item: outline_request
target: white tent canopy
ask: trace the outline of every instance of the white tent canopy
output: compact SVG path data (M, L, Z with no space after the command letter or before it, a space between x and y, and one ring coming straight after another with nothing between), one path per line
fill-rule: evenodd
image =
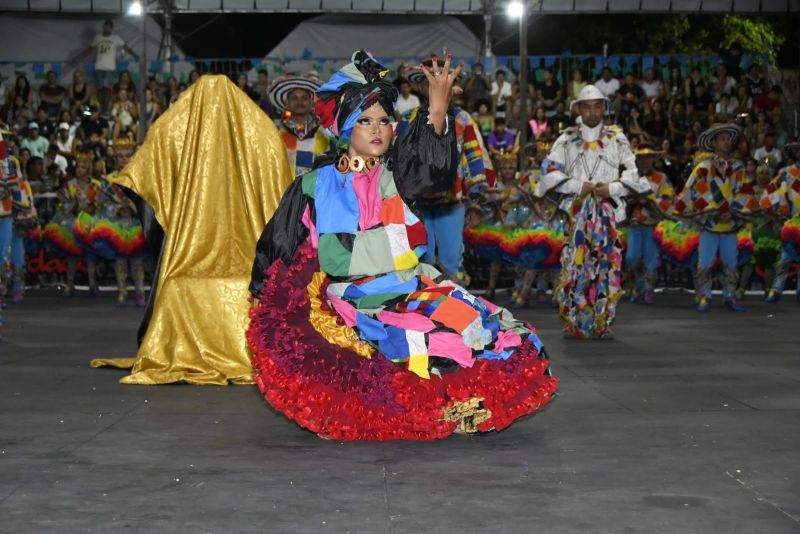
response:
M25 62L67 62L71 60L91 43L95 36L102 31L104 17L95 15L34 14L26 13L13 14L5 12L0 18L0 61ZM114 30L137 54L141 55L143 36L141 18L111 16L115 23ZM157 59L162 37L162 29L152 18L147 17L145 30L147 49L147 59ZM84 61L93 61L95 56L91 55Z
M301 23L280 43L267 54L267 58L349 58L355 49L366 48L379 57L418 57L446 51L459 58L478 57L481 47L481 41L458 19L445 16L407 17L386 17L339 15L323 15Z

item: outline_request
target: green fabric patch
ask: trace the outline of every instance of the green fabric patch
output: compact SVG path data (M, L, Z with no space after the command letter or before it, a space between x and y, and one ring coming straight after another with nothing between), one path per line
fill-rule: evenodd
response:
M314 194L316 185L317 177L317 171L315 170L303 175L302 180L302 190L304 194L314 199Z
M384 164L379 179L379 188L381 196L384 200L398 194L392 171L388 170Z
M384 302L390 301L399 297L404 297L408 294L405 293L391 292L381 293L366 296L356 300L355 303L356 308L360 310L363 308L372 309L382 306Z
M364 232L357 231L354 238L352 254L348 275L352 277L359 277L377 275L394 272L395 268L389 241L385 228L381 227Z
M319 236L318 251L318 257L320 266L324 272L332 276L342 277L348 275L351 259L351 254L341 243L335 234L323 234Z

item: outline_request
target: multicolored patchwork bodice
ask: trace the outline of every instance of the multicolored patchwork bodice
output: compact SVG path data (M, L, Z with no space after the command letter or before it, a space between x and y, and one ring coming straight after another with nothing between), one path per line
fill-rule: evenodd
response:
M302 176L312 170L314 158L329 151L330 140L322 128L318 128L318 123L313 123L309 126L303 125L302 131L298 131L298 126L293 123L277 121L276 125L286 148L290 167L294 177ZM312 128L306 133L305 128Z
M760 206L762 209L769 210L782 217L791 217L800 215L800 166L795 164L781 169L776 176L768 185L766 189L762 194L760 200Z
M665 174L654 170L650 175L646 177L651 187L651 191L646 194L638 197L639 202L631 202L629 220L631 224L645 226L654 226L670 211L674 195L674 190L669 180Z
M12 214L15 195L19 194L19 185L18 178L21 174L18 161L15 157L11 156L0 158L0 217L10 216Z
M699 163L692 172L683 190L677 198L674 205L675 213L693 218L702 230L717 233L728 233L736 231L742 223L739 215L753 212L757 206L752 181L745 175L744 168L739 161L727 161L716 156ZM730 218L723 217L726 214L732 214Z
M377 166L367 173L341 173L332 164L307 174L302 179L303 193L313 198L315 211L313 218L309 208L302 219L310 230L312 242L317 249L321 269L332 277L355 279L414 268L426 250L427 237L423 223L403 201L397 190L392 172L382 165Z

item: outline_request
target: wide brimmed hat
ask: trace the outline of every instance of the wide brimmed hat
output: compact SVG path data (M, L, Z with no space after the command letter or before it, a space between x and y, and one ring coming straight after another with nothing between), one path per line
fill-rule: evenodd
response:
M796 140L786 143L783 148L783 151L795 159L800 157L800 138L796 139Z
M425 74L423 70L419 67L415 67L408 72L407 79L412 83L418 84L426 80ZM432 62L433 57L432 56L420 62L428 68L432 67ZM444 64L445 58L440 58L438 62L441 69ZM464 76L463 70L456 81L460 81ZM453 69L451 66L451 73Z
M714 140L717 135L724 133L730 134L732 143L735 143L741 132L741 128L737 125L733 123L727 123L723 124L715 124L710 127L699 135L697 143L698 147L701 151L714 152Z
M320 82L312 79L296 76L284 76L277 79L273 84L269 92L269 99L272 105L280 111L283 112L287 110L287 100L290 93L296 89L301 89L307 91L313 96L320 87Z
M664 150L655 150L649 147L638 147L634 153L636 157L649 156L657 156L662 154Z

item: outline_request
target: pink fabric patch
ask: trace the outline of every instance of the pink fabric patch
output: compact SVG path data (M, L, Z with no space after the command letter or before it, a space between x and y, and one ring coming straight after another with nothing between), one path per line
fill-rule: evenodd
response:
M435 323L426 317L416 313L399 313L383 311L377 315L377 319L383 323L403 329L426 333L435 328Z
M311 218L309 205L307 204L304 211L302 218L302 223L309 229L310 235L311 243L314 249L318 249L318 238L313 220Z
M379 183L378 177L382 169L382 165L376 165L368 174L360 173L354 173L353 182L353 187L358 201L359 211L359 226L362 232L380 223L380 216L382 204L382 199L379 193Z
M518 347L523 343L520 335L513 331L503 331L498 334L497 339L492 350L494 352L500 352L508 348Z
M330 299L331 303L338 314L344 321L348 327L354 327L356 324L356 318L357 310L352 305L335 296L328 294L328 298Z
M493 303L482 297L478 297L481 302L486 305L489 310L491 314L493 314L499 309L498 306Z
M438 356L448 358L453 360L463 367L469 368L473 366L475 361L472 355L472 350L464 344L462 336L456 333L444 332L429 334L428 339L428 352L430 356Z

